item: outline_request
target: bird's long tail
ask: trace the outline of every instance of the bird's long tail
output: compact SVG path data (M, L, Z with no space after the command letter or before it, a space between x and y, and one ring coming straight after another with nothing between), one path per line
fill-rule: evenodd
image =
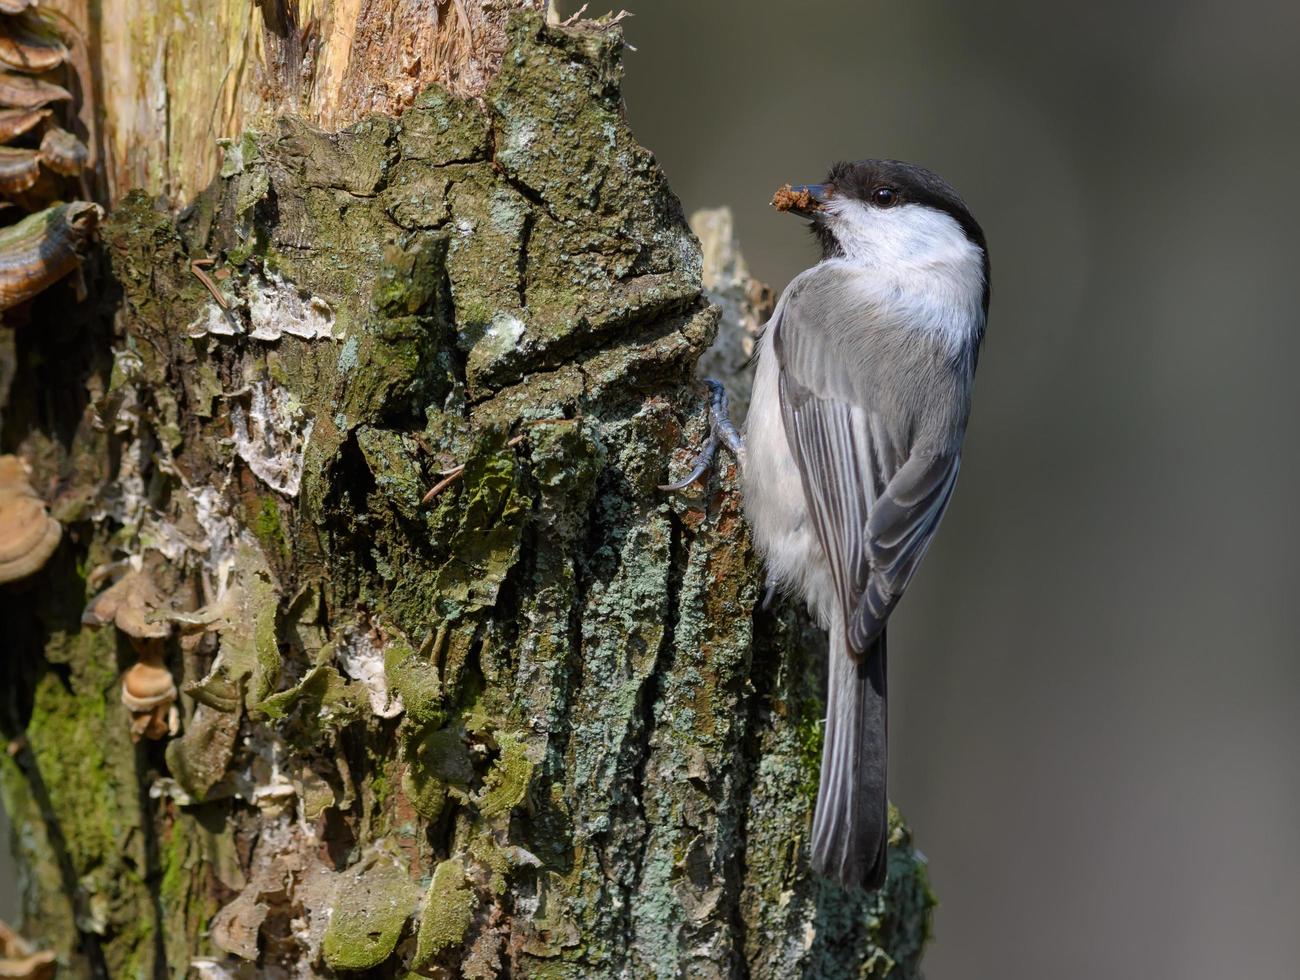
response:
M812 869L847 886L862 886L872 891L881 887L885 881L888 826L886 794L887 742L886 643L883 631L861 663L856 663L848 656L842 624L836 623L832 629L828 669L827 721L812 840Z

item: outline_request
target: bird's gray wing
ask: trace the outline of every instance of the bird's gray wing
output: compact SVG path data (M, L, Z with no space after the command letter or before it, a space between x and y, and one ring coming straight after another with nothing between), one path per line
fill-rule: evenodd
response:
M855 660L865 655L903 593L927 547L950 498L959 465L959 454L912 454L910 445L913 422L886 408L877 388L890 373L869 362L873 356L883 356L864 340L872 326L863 320L878 314L854 298L850 271L814 271L793 284L773 320L773 347L780 365L780 397L785 433L801 475L806 501L829 565L846 628L848 651Z
M866 530L871 567L866 589L858 598L851 617L846 617L849 648L865 650L883 629L888 617L903 594L930 543L951 497L960 465L960 454L913 454L893 476L882 495L876 500Z

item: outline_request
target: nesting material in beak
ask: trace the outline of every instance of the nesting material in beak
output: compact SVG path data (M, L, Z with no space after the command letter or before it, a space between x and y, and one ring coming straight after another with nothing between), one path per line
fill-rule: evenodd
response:
M810 217L821 209L831 192L831 186L827 184L810 184L792 185L788 183L777 190L770 203L780 212L790 212L806 217Z

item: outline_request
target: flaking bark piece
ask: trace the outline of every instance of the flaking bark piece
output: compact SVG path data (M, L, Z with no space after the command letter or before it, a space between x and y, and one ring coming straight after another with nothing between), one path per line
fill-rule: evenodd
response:
M103 216L103 210L97 205L84 202L74 202L54 206L0 231L0 311L6 310L33 297L76 268Z
M42 567L56 549L61 537L61 525L48 514L45 503L31 486L26 465L18 456L0 456L0 583L15 581L27 577Z
M147 571L131 570L102 592L88 605L82 616L82 623L92 628L98 628L112 623L134 641L159 640L168 638L172 628L170 621L160 621L157 613L163 606L162 595Z
M789 182L776 191L771 201L771 205L779 211L785 212L794 209L809 209L815 204L811 194L806 188L796 191Z
M64 63L68 56L68 50L58 35L42 22L37 12L33 11L24 15L0 18L0 65L25 73L38 74L53 70Z

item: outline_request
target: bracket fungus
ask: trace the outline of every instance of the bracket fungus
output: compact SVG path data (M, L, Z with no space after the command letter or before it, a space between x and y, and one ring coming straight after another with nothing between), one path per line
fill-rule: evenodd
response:
M18 194L31 188L36 182L40 174L41 155L38 150L4 146L0 148L0 193L9 194Z
M10 71L0 71L0 103L7 107L31 109L42 107L51 103L71 100L71 93L65 88L56 84Z
M56 549L61 537L61 525L49 515L44 501L30 485L27 466L18 456L0 456L0 583L15 581L27 577L42 567Z
M73 93L86 94L92 86L84 74L84 58L72 59L64 28L71 29L71 22L62 14L23 0L0 0L0 208L16 207L30 216L0 230L0 312L22 303L74 270L103 214L96 205L82 202L62 203L89 192L89 183L78 179L95 158L90 148L72 130L89 129L84 134L93 146L95 127ZM85 290L79 276L76 281L79 299ZM49 80L52 75L64 84Z
M104 214L98 205L85 202L73 202L54 206L25 218L16 224L0 230L0 312L31 298L76 268Z
M26 109L20 108L0 109L0 143L7 143L32 130L51 116L51 110L47 108Z
M69 52L62 40L45 22L39 10L33 10L21 15L0 19L0 64L17 71L29 74L40 74L54 70L67 61Z
M157 616L162 607L162 595L148 572L127 563L129 570L90 603L83 614L82 623L95 629L111 623L129 638L140 659L122 677L121 701L132 713L132 739L137 741L142 737L158 739L167 734L176 734L179 729L179 716L176 706L177 691L173 676L163 663L164 651L163 642L171 635L172 623Z
M71 133L57 126L51 126L44 132L39 149L40 161L45 167L62 176L75 177L85 168L88 158L88 150L84 143Z

